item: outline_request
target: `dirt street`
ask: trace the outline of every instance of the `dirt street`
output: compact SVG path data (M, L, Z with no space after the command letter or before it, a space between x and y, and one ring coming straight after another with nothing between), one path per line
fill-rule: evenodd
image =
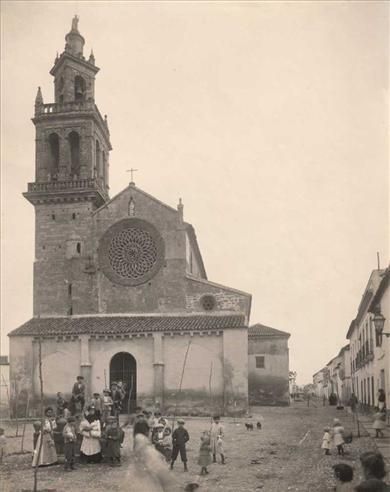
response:
M334 485L332 465L342 461L354 466L356 482L362 478L358 459L360 452L374 448L373 442L368 436L353 440L352 444L346 446L346 455L341 461L332 450L332 456L325 456L320 448L324 425L331 425L334 417L339 417L347 430L354 430L351 416L344 410L339 411L332 407L306 407L304 403L296 403L290 407L281 408L263 407L252 408L252 419L224 419L225 435L226 465L214 464L209 467L209 475L200 478L197 462L201 431L209 429L210 419L186 418L186 425L191 437L188 447L189 473L184 473L180 459L176 462L174 471L170 473L172 484L169 492L181 491L190 482L198 482L200 492L249 492L258 491L273 492L296 491L329 491ZM80 465L76 471L64 474L62 465L39 469L39 488L58 492L69 491L101 492L105 491L154 492L152 484L146 483L147 473L135 464L132 448L131 428L126 430L121 468L111 468L108 464L90 465ZM10 453L1 468L2 492L14 492L32 489L33 471L31 467L31 454L19 455ZM20 438L8 438L8 453L20 450ZM28 423L25 449L32 450L32 425ZM246 430L245 422L262 422L262 429ZM6 427L6 434L10 435L13 431Z

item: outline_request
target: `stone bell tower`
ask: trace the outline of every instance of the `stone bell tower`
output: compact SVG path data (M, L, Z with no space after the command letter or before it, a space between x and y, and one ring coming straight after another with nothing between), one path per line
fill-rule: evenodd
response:
M106 202L109 197L108 171L111 146L107 118L102 117L95 103L95 76L99 70L92 51L87 61L83 53L85 41L78 29L78 17L74 16L70 32L65 37L65 49L56 59L50 73L54 78L54 103L44 104L42 93L39 87L35 101L35 112L33 120L36 131L35 181L28 184L28 190L23 196L34 205L36 217L34 280L34 315L52 314L65 315L94 311L94 305L77 304L77 289L92 289L91 276L81 274L86 270L93 271L92 212Z

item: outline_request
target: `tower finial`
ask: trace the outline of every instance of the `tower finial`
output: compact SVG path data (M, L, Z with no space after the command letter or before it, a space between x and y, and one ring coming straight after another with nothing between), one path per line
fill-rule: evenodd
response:
M65 37L66 42L65 51L77 57L83 57L83 49L85 42L83 37L78 30L78 24L79 18L76 14L72 20L72 25L71 30Z
M43 104L43 98L41 90L41 88L39 85L37 92L35 100L35 105L38 106Z
M75 31L78 32L78 26L79 18L76 14L72 20L72 24L71 31Z
M94 54L92 48L91 50L91 54L90 52L89 61L88 59L89 63L90 63L94 65L95 63L95 59Z
M177 207L178 212L179 216L179 221L182 225L184 218L183 210L184 208L181 197L180 199L179 197L179 203Z
M41 90L41 87L38 87L38 88L35 100L35 113L36 115L41 113L43 104L43 98Z

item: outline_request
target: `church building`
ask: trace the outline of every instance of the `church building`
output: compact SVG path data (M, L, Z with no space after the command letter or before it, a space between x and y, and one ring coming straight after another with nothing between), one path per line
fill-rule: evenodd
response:
M56 58L50 73L54 78L54 103L45 104L40 88L35 99L36 158L35 177L24 196L35 208L35 244L33 318L10 333L10 381L17 381L19 391L26 390L35 401L40 395L39 370L39 352L41 348L45 398L51 400L60 390L68 399L76 376L81 375L85 378L87 393L100 392L112 382L122 381L126 389L126 398L131 405L158 406L168 411L178 404L178 414L201 414L211 407L225 413L247 408L248 399L248 327L252 295L208 281L194 229L184 218L181 199L176 209L167 205L131 183L115 197L109 198L109 176L110 134L106 117L101 115L95 101L95 78L98 72L93 53L86 59L83 54L84 40L78 29L78 18L74 17L63 54Z

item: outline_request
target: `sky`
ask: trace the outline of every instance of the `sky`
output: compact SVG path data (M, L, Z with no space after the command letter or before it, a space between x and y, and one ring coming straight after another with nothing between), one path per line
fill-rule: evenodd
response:
M130 167L136 168L135 185L174 207L183 199L185 220L194 225L209 279L253 294L251 323L262 323L290 333L290 369L298 372L298 383L310 383L312 374L323 367L344 346L347 329L356 312L371 271L377 267L377 251L385 267L389 257L389 151L388 132L389 6L387 2L104 2L30 2L1 2L1 221L2 353L8 353L8 333L32 316L32 281L34 234L34 210L21 194L34 179L34 127L31 120L37 87L41 86L45 103L54 102L53 80L49 73L57 51L62 53L73 15L80 15L79 30L86 40L84 55L88 56L92 47L100 70L96 80L96 102L102 114L107 114L113 148L110 157L110 179L111 197L128 185Z

